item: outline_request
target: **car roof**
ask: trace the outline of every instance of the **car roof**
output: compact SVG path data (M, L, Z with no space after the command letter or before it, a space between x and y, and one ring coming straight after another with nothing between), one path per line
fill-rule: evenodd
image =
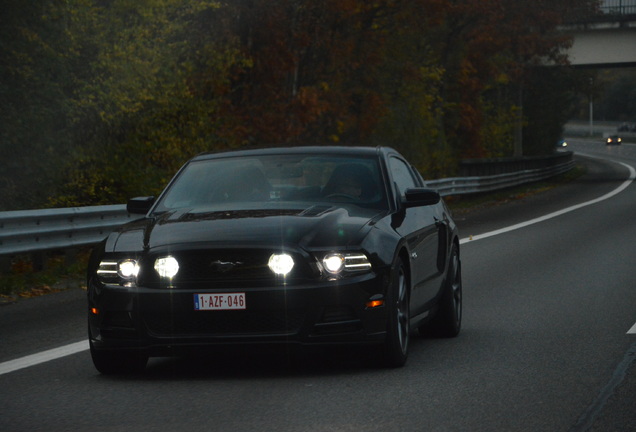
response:
M297 146L293 147L277 147L237 150L233 150L216 152L209 152L198 155L191 160L193 161L228 157L262 155L297 155L306 154L329 155L356 155L361 156L386 155L390 153L398 154L398 152L389 147L377 146L379 147L335 146Z

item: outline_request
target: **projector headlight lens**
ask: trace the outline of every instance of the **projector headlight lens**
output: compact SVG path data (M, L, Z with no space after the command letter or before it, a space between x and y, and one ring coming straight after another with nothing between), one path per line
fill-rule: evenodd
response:
M119 276L125 280L129 280L133 279L138 275L139 271L139 266L136 260L129 259L125 260L119 262L117 271Z
M325 256L323 260L323 265L326 271L332 274L338 274L344 269L345 259L343 255L339 254L330 254Z

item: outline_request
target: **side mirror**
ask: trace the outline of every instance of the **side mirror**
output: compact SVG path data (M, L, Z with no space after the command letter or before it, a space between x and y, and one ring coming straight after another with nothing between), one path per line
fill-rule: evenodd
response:
M128 213L133 214L143 214L143 215L147 214L150 209L155 201L154 195L149 197L138 197L130 199L127 203L127 209Z
M438 192L430 189L422 188L410 188L405 191L405 196L403 201L403 205L408 208L412 207L427 206L434 205L440 202L441 198Z

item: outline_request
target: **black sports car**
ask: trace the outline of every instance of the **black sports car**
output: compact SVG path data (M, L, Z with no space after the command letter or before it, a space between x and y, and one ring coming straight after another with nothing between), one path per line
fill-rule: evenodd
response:
M172 355L187 350L227 344L275 343L320 344L374 344L387 366L402 366L407 359L411 330L452 337L461 331L462 291L458 231L438 193L426 188L421 175L399 154L391 148L300 147L251 150L199 155L186 163L156 200L151 197L130 199L127 211L145 216L120 227L94 249L88 267L88 333L93 363L102 374L143 370L150 356Z

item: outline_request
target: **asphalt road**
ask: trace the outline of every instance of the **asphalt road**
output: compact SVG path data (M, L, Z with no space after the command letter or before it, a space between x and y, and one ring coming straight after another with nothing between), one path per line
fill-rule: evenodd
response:
M86 323L84 291L71 290L0 307L0 431L25 431L375 431L636 431L636 334L627 334L636 322L636 186L629 183L630 169L618 161L636 167L636 146L606 147L600 142L572 141L575 152L602 158L577 157L588 171L575 182L542 193L457 215L463 240L464 327L456 339L414 339L408 365L396 370L379 369L366 353L349 350L315 350L299 353L282 350L237 351L190 359L152 359L145 375L129 377L103 377L95 371L86 350L27 367L21 361L27 356L84 340ZM511 226L517 229L487 235ZM537 222L541 216L563 213ZM8 365L22 365L8 371Z

